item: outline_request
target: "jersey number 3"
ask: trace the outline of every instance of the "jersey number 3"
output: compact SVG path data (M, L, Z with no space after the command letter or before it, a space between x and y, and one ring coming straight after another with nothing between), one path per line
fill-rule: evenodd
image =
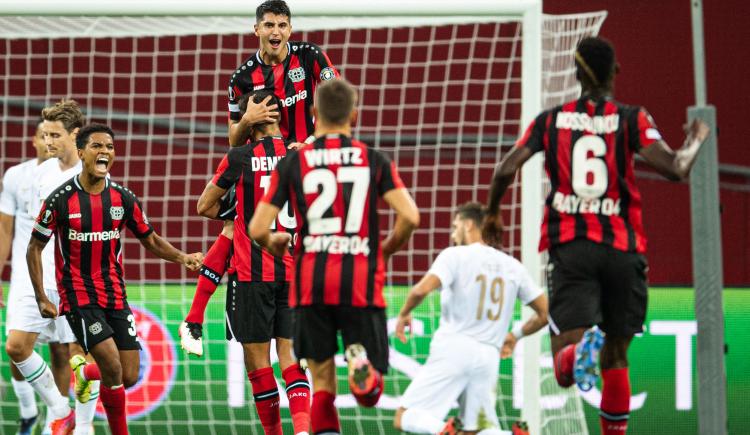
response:
M352 183L351 191L344 229L346 233L358 233L362 224L370 177L370 167L340 167L335 175L332 170L320 168L311 171L303 178L303 190L305 194L318 194L307 211L307 220L309 224L309 234L314 235L340 233L342 228L342 220L341 216L327 217L322 216L334 205L338 192L338 183Z

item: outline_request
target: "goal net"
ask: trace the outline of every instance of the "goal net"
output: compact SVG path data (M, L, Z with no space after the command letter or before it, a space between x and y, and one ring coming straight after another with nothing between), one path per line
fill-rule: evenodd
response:
M308 8L292 18L294 40L310 41L322 46L342 74L358 88L360 114L354 135L391 155L421 210L423 223L406 250L392 258L388 277L389 329L408 290L424 273L439 252L449 245L451 214L457 205L470 200L485 201L492 170L535 112L578 95L572 53L579 38L597 33L606 13L544 17L535 31L541 32L541 52L524 46L524 15L517 10L511 15L458 16L426 10L375 17L312 16ZM196 200L227 148L226 91L228 79L239 63L257 50L257 39L252 34L252 10L238 18L223 16L138 17L120 16L83 17L39 15L0 16L0 45L3 94L0 98L0 172L33 156L30 139L42 108L64 97L77 99L91 121L109 123L116 133L116 159L111 176L138 194L157 232L181 249L206 251L220 231L220 224L195 215ZM132 432L148 434L262 434L243 365L241 349L224 340L224 290L221 286L209 305L206 317L203 359L189 359L178 350L177 327L187 312L197 276L146 254L134 237L124 236L125 277L144 346L140 382L128 392L128 410ZM391 420L399 398L428 354L430 337L439 324L439 300L434 295L415 312L415 326L410 343L403 345L391 336L391 364L386 389L377 409L358 409L346 386L343 358L337 357L340 395L337 400L344 433L393 433ZM504 429L520 417L523 402L522 373L539 373L541 385L537 404L542 433L587 433L581 403L574 391L555 388L548 351L527 359L520 350L512 362L503 360L496 404ZM541 208L541 196L522 198L520 185L514 184L503 207L508 253L522 258L521 240L537 234L539 221L521 223L521 207ZM10 384L8 358L0 356L0 434L12 433L19 412ZM541 69L540 84L523 83L530 61ZM291 429L286 399L282 393L282 417L286 428ZM536 86L536 97L524 95L528 86ZM543 184L540 172L530 183ZM384 213L384 228L394 218ZM97 430L107 424L98 419Z

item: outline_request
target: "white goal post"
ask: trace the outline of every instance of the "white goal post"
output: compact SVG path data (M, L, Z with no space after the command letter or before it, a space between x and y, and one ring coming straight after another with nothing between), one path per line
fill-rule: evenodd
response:
M556 19L542 15L542 0L475 0L466 4L452 0L382 0L365 2L340 0L287 0L292 12L293 36L323 33L322 49L342 52L343 59L332 59L334 64L357 77L353 81L362 95L363 113L371 116L355 128L355 134L393 155L419 206L426 209L420 229L408 250L394 257L388 280L393 286L414 284L447 241L451 223L444 220L462 200L485 201L492 168L512 142L542 109L578 94L573 74L572 49L581 37L597 33L607 13L583 14ZM145 190L140 195L147 209L157 203L163 218L150 211L150 217L177 246L193 245L205 251L218 232L193 214L197 185L203 185L214 168L209 165L222 155L214 140L225 136L224 111L213 102L224 104L228 74L253 50L246 46L259 0L190 0L68 1L0 1L0 45L6 59L6 88L14 92L0 97L0 121L3 133L20 131L9 126L32 122L40 107L64 96L74 96L94 118L131 127L140 125L138 132L124 131L122 136L142 154L125 150L117 165L125 165L124 184L133 183ZM543 286L542 257L537 251L545 177L540 154L524 165L520 184L513 183L513 205L505 205L510 253L520 258L539 283ZM189 92L174 88L172 98L181 102L203 97L213 105L207 108L196 103L175 115L160 110L155 88L165 73L140 71L141 57L152 58L156 69L162 56L182 69L178 54L171 58L164 48L139 48L138 38L175 37L178 51L180 38L198 35L198 42L185 44L197 83L204 74L217 83L212 89ZM391 81L389 67L379 65L397 57L388 50L406 50L405 63L410 63L408 43L389 30L384 40L377 32L381 29L403 29L410 37L419 38L419 46L432 54L429 36L445 37L438 48L451 54L462 50L471 55L456 64L468 72L455 78L446 71L439 100L428 99L431 58L413 60L417 70L424 71L425 83ZM531 434L554 433L545 426L542 371L539 361L544 360L541 334L523 339L523 375L522 392L521 418L529 423ZM130 296L138 298L137 281L159 284L162 298L172 294L164 283L185 283L181 303L186 313L193 287L186 272L175 271L141 254L133 240L125 240L126 270L133 269ZM186 413L197 424L219 424L223 419L213 408L216 389L211 366L224 361L211 360L210 352L202 362L184 361L185 383L206 380L206 402L188 392L183 406L206 406L207 412ZM70 71L49 78L29 65L46 54L35 51L38 40L49 44L49 58L68 64ZM107 89L118 89L118 82L130 83L115 96L123 102L104 103L79 86L85 81L107 80ZM26 148L25 138L0 137L0 170L29 156L26 152L11 154L17 143ZM383 53L376 72L385 77L375 85L368 83L368 50ZM394 111L399 119L418 118L404 131L378 124ZM370 420L386 434L385 413L362 414L355 410L357 419ZM506 33L496 28L486 37L481 25L507 22L518 28ZM230 39L237 52L227 69L221 41ZM131 79L113 66L130 54L133 58ZM153 427L181 424L170 409ZM152 186L159 183L166 185L177 177L188 185L184 191ZM204 50L216 58L214 71L207 71L200 58ZM51 91L46 95L27 95L15 88L34 89L40 83ZM153 313L174 322L169 303ZM209 330L208 343L223 344L224 337ZM472 63L484 63L479 69L486 80L472 77ZM75 72L80 57L91 65L91 71ZM74 41L82 40L90 53L75 53ZM97 39L107 38L107 52L97 52ZM424 353L412 344L412 360L423 360ZM14 60L23 57L28 64L14 72ZM54 47L61 40L69 54L56 53ZM352 43L348 38L361 30L367 33ZM403 388L385 394L395 401ZM175 160L179 167L160 161L162 156ZM389 302L392 306L404 300L399 293ZM118 55L119 38L125 40L122 57ZM152 82L141 92L137 80ZM174 206L182 216L166 217ZM449 115L451 111L462 112L458 122ZM446 187L442 177L452 177L452 186ZM131 169L145 167L145 173L132 174ZM366 54L351 54L349 45ZM340 30L343 40L328 34ZM470 157L453 161L453 154ZM229 420L246 418L231 413ZM508 71L498 72L498 65L505 65ZM441 33L443 25L456 27ZM499 93L494 86L508 87ZM207 368L193 369L203 362ZM571 418L583 419L580 412ZM242 375L237 382L247 384Z

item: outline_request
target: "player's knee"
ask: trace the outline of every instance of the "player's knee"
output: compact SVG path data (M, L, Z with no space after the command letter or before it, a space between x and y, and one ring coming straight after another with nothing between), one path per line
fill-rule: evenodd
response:
M125 388L129 388L136 384L138 380L138 371L136 370L131 370L129 371L123 372L122 381Z
M23 342L17 340L13 340L9 339L6 343L5 350L10 359L16 362L20 362L26 360L31 353L32 349L27 349Z
M102 383L106 386L110 387L123 384L123 373L121 364L118 358L113 358L105 362L99 361L98 363L100 370Z

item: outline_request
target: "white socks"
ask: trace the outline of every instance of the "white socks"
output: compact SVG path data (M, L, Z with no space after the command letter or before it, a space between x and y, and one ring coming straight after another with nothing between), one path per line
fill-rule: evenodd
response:
M401 429L406 432L410 432L420 434L434 434L439 432L444 428L446 423L440 419L437 418L427 411L409 408L405 410L401 417Z
M28 419L38 415L38 411L35 399L35 393L33 387L26 381L18 381L12 378L11 378L13 389L17 398L18 398L20 413L20 417L24 419Z
M37 352L32 352L31 356L26 360L21 362L13 362L22 374L48 407L48 412L52 414L55 419L63 418L69 414L70 410L68 399L60 394L55 383L52 373L48 366Z
M99 394L100 381L92 381L91 386L91 394L90 399L87 403L82 403L77 400L75 404L76 420L76 426L74 435L90 435L92 428L92 422L95 415Z

